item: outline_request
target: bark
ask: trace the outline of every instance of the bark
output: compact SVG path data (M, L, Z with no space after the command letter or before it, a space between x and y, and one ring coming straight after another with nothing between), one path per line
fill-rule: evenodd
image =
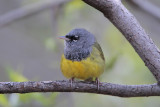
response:
M100 86L98 91L97 89L97 85L95 82L91 82L77 81L73 82L72 87L71 89L71 85L69 81L65 81L63 80L61 81L49 81L31 82L0 82L0 94L13 93L22 93L41 92L75 92L92 93L108 95L123 97L133 97L152 96L160 96L160 88L157 84L145 85L123 85L108 83L102 83L101 81Z

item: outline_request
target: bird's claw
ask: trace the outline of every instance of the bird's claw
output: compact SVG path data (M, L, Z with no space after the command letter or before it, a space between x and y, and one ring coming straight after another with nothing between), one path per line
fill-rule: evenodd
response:
M72 89L72 85L74 80L74 77L70 78L72 79L69 79L70 85L71 90Z
M99 86L100 82L98 78L97 77L95 81L97 85L97 89L99 92Z

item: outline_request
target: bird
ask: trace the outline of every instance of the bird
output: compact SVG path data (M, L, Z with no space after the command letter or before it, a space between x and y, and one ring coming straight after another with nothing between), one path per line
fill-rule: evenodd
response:
M98 91L100 82L98 78L104 71L105 65L105 60L103 52L101 48L94 35L85 29L83 28L77 28L72 30L69 33L64 36L60 36L59 38L64 40L64 53L62 54L60 67L63 75L67 78L68 78L71 84L71 88L72 87L72 83L76 77L76 79L85 80L91 80L95 79L95 81L97 85Z

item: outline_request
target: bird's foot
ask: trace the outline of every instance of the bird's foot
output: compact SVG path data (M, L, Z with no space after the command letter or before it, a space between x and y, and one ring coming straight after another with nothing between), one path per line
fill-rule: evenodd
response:
M72 79L69 79L70 85L71 90L72 89L72 85L74 80L74 77L70 78Z
M99 86L100 82L97 76L95 80L95 81L97 85L97 89L99 92Z

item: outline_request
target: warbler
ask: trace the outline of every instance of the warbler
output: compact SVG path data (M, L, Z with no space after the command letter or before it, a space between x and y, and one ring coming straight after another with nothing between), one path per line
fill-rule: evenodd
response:
M60 67L62 72L65 77L70 79L71 85L72 87L72 83L74 80L74 78L80 79L82 80L95 79L97 84L98 90L99 88L99 82L98 78L104 71L105 63L105 59L101 48L94 35L86 30L82 28L78 28L70 31L67 35L58 37L65 40L64 45L64 53L62 56L61 61L61 65Z

